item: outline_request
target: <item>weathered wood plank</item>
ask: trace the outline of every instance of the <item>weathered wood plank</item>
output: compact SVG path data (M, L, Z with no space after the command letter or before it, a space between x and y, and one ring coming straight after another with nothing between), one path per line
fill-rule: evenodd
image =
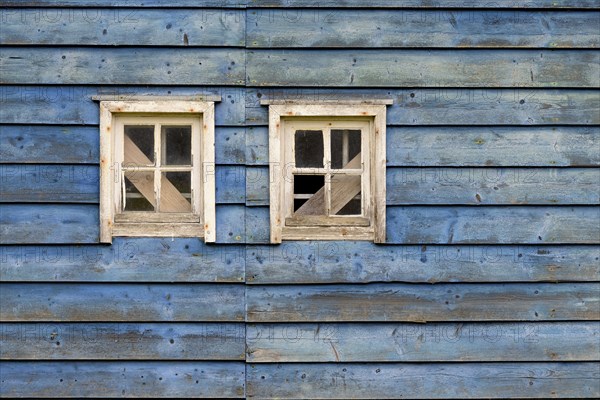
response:
M386 324L251 324L247 326L248 362L421 362L560 361L597 361L600 357L600 322L554 322L550 323L480 323Z
M600 281L600 269L597 264L600 257L600 246L500 246L494 245L478 246L380 246L367 242L315 242L286 242L276 247L255 245L246 247L246 278L248 284L290 284L335 283L402 282L424 283L457 282Z
M114 46L118 45L145 46L206 46L225 47L245 45L245 12L241 10L209 9L172 9L167 12L158 9L88 8L55 8L51 9L27 8L5 10L3 14L3 33L0 44L7 45L97 45Z
M215 130L215 162L218 164L236 165L245 163L246 151L245 147L246 137L245 128L225 127L217 127Z
M245 215L246 217L245 221L246 229L246 238L245 243L261 243L263 244L270 243L270 213L268 207L247 207Z
M580 244L586 243L595 244L600 243L600 208L589 206L565 207L538 206L534 207L522 206L500 207L489 206L481 207L457 206L448 207L438 206L416 206L412 207L387 207L387 239L389 243L420 244L426 243L437 244L549 244L565 243Z
M221 7L234 8L244 8L248 0L204 0L200 2L196 0L173 0L166 3L162 0L96 0L92 2L85 0L5 0L5 6L10 7L81 7L85 8L90 7L133 7L156 8L174 8L178 7L193 8ZM558 0L561 1L588 1L586 0Z
M597 88L600 84L600 53L564 50L547 51L543 50L497 50L493 52L486 50L458 51L454 50L364 50L254 50L248 51L246 64L247 84L251 86L360 87L401 87L414 86L438 88L443 87L475 87L494 88L513 87L536 88ZM10 73L3 79L8 83L22 83ZM23 63L7 63L7 66L19 66Z
M206 97L221 96L222 101L215 104L215 122L216 126L229 125L243 125L245 118L245 89L232 87L193 87L189 88L175 87L139 87L121 86L117 87L99 86L0 86L0 122L10 124L99 125L99 104L91 99L95 96L102 95L115 100L126 100L136 96L192 96L198 100L202 100ZM28 112L23 112L24 107L28 108Z
M429 0L325 0L316 2L313 0L247 0L247 8L254 7L258 8L269 7L325 8L442 8L547 8L596 8L597 4L592 0L498 0L491 2L472 0L438 0L434 2ZM50 0L38 0L37 2L46 1Z
M600 312L600 283L571 283L551 284L547 283L511 284L386 284L360 285L308 285L300 287L270 286L247 286L247 322L386 322L390 321L405 322L521 321L597 320Z
M597 33L600 22L600 14L596 12L561 12L477 10L338 10L264 9L247 11L247 45L252 48L378 48L416 48L420 47L457 48L600 48L600 38ZM572 26L578 26L582 29L574 32Z
M53 203L98 203L99 199L98 193L99 189L99 168L95 165L63 165L41 164L30 165L24 164L5 164L0 166L1 183L0 188L0 202L9 203L21 202L26 203L48 202Z
M47 126L37 126L1 125L0 130L0 163L99 163L99 156L98 129L91 127Z
M597 363L505 363L441 364L384 364L252 364L247 370L247 397L287 399L300 398L339 399L360 399L367 398L390 399L402 398L421 399L512 398L594 398L600 396Z
M59 323L2 323L0 327L1 334L0 343L1 347L0 356L2 360L241 360L245 359L245 328L243 324L235 323L187 323L165 324L133 323L75 323L71 324Z
M105 322L144 322L167 321L193 322L202 321L213 322L244 321L244 289L243 285L225 284L110 284L54 283L50 284L34 283L2 283L0 295L3 306L0 312L0 320L6 322L42 322L46 321L65 322Z
M246 167L246 183L245 185L246 197L245 201L247 206L269 206L270 186L271 181L270 176L269 167L265 166L266 167Z
M216 224L217 232L216 243L227 244L238 244L245 243L245 205L221 205L216 208Z
M246 172L244 166L230 166L216 165L216 198L217 204L225 204L229 203L238 204L245 204L245 178Z
M363 89L275 88L248 88L246 94L246 119L248 125L268 125L268 107L259 105L261 100L302 100L307 102L332 101L343 103L345 99L363 99L388 97L394 99L394 104L387 107L387 125L528 125L600 125L600 115L597 111L600 106L600 97L597 90L575 90L571 89L557 90L527 88L511 89L455 88L429 88L396 90L392 89Z
M187 48L171 49L149 48L87 48L59 47L55 48L5 47L0 54L0 84L83 84L108 85L147 84L151 82L156 85L244 85L244 67L245 53L243 49L223 48Z
M0 374L2 381L0 392L1 397L53 397L57 398L78 397L141 397L147 398L168 397L201 398L244 398L245 366L243 362L179 362L175 361L167 362L42 362L28 361L26 362L3 362Z
M600 204L600 169L594 168L527 168L388 168L387 173L387 205L422 204L475 204L498 205L521 204L541 205L560 204L584 204L595 205Z
M428 127L394 127L388 128L387 152L388 166L486 166L490 167L505 166L600 166L600 127L530 127L524 128L495 126L471 128L467 127L436 128Z
M245 250L243 246L211 246L196 238L114 238L111 246L95 245L49 246L0 246L0 274L2 281L95 282L243 282L245 270Z
M60 205L56 204L31 204L27 205L17 204L0 204L0 244L19 244L68 243L77 244L98 242L99 236L99 218L97 205L77 204Z

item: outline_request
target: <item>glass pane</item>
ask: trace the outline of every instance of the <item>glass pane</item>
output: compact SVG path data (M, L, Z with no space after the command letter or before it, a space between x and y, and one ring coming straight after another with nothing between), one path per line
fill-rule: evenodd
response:
M155 198L154 193L154 173L152 172L129 171L124 173L125 195L123 211L154 211Z
M348 163L361 153L361 130L331 130L331 168L336 169L340 169L345 168ZM360 163L356 166L351 166L354 168L360 168Z
M325 215L324 191L321 191L319 194L315 195L320 189L324 187L325 177L322 175L294 175L294 213L298 212L299 215Z
M163 212L191 212L191 172L162 172L161 186L160 211Z
M154 125L124 125L125 142L124 145L124 163L129 167L139 165L154 165Z
M324 147L323 142L323 136L322 131L310 130L297 130L295 133L295 166L299 168L310 167L323 168Z
M191 165L191 126L161 126L162 162L163 165Z
M361 175L348 175L338 174L336 175L332 175L331 182L331 215L362 215L361 204Z

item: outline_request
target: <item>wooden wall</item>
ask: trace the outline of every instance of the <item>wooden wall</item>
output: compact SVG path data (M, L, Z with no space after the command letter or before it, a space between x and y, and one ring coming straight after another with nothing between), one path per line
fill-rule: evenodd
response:
M405 1L401 0L244 0L176 1L66 0L4 0L0 38L0 277L0 395L4 397L50 397L405 398L600 397L600 51L600 14L596 0ZM387 120L387 245L364 242L288 242L269 246L267 110L259 100L393 97ZM99 94L125 100L134 95L208 95L222 96L216 107L217 245L206 245L196 239L116 239L112 246L98 245L98 106L91 97Z

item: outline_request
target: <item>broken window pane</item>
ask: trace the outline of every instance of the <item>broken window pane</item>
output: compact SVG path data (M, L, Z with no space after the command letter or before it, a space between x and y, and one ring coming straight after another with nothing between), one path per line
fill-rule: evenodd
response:
M340 169L345 168L347 164L361 153L361 130L350 130L346 129L340 130L335 130L331 129L331 168L336 169Z
M164 165L191 165L191 126L161 126L162 164Z
M295 166L298 168L312 167L317 168L323 168L324 147L323 142L323 136L322 131L314 130L297 130L295 133Z
M125 135L124 140L124 162L126 166L143 165L154 165L154 125L124 125L124 131Z
M124 175L125 197L123 211L154 211L155 198L154 189L154 172L126 171Z
M331 181L331 215L361 215L362 212L360 196L361 192L361 175L351 175L337 174L332 176Z
M163 172L161 181L160 210L162 212L191 212L191 172Z
M294 213L301 215L325 215L324 190L319 190L324 187L325 177L322 175L294 175Z

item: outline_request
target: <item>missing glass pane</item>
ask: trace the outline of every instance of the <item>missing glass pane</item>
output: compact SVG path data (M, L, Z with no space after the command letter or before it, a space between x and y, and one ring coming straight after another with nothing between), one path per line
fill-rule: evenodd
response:
M124 161L127 166L138 165L154 165L154 125L124 125L125 140L124 147ZM131 142L127 142L129 138Z
M335 130L331 129L331 168L336 169L340 169L345 168L348 163L361 153L361 130Z
M161 133L162 157L162 165L191 165L191 126L161 126Z
M295 166L298 168L310 167L317 168L322 168L323 166L324 149L323 140L323 135L322 131L312 130L297 130L295 133Z
M325 206L324 202L323 191L320 192L320 195L314 196L324 187L325 177L322 175L294 175L294 213L298 212L303 215L325 215Z
M152 172L127 172L124 177L125 193L125 197L123 211L154 211L153 203L155 198L154 193L154 181Z
M161 186L160 211L163 212L191 212L191 172L162 172Z

